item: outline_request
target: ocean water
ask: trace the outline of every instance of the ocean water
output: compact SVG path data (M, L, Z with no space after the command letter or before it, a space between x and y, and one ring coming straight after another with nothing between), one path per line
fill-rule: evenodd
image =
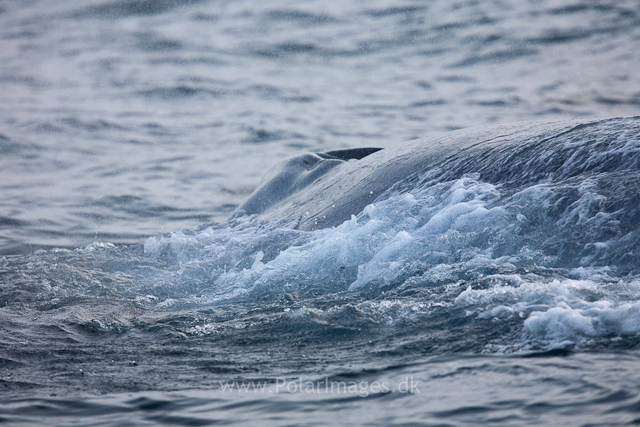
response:
M10 425L470 425L626 425L640 423L640 120L640 57L640 7L635 1L462 1L274 2L194 0L75 0L69 1L7 0L0 5L0 421ZM476 163L452 158L395 185L352 218L332 227L303 232L289 219L232 215L275 164L302 153L361 147L398 148L419 137L426 143L484 125L498 134L503 124L530 120L587 123L506 162L494 151Z

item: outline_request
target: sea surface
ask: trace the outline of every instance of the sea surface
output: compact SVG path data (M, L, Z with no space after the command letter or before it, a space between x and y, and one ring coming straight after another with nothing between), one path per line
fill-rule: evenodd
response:
M640 76L640 4L635 1L434 1L67 0L1 0L0 5L0 422L8 425L93 426L184 425L413 425L417 426L508 425L640 425L640 125ZM378 198L362 212L336 227L302 232L289 222L232 215L277 163L303 153L362 147L393 148L422 137L427 142L452 131L524 121L567 121L616 118L599 127L591 140L567 137L516 172L529 180L508 191L506 181L485 179L481 173L451 177L434 170ZM563 174L547 180L542 165L568 158Z

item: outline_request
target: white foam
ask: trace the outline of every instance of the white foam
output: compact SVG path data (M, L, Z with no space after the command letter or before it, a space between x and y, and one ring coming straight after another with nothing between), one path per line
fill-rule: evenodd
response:
M358 292L405 286L438 286L468 282L473 284L451 301L432 301L428 303L459 306L466 313L483 321L522 322L523 340L550 345L613 334L638 333L636 290L629 279L616 286L626 289L627 299L617 299L610 289L616 273L612 267L591 265L593 260L616 245L615 236L612 240L590 241L602 226L615 227L615 220L603 210L603 201L591 180L568 182L557 187L544 182L505 197L497 187L479 180L478 176L467 176L460 179L426 185L404 193L390 193L337 227L311 232L296 231L289 225L258 222L255 218L247 217L196 232L180 232L147 240L143 249L148 256L167 259L176 263L176 270L154 286L165 294L157 305L168 308L177 302L204 305L235 299L281 298L287 293L314 293ZM537 270L550 268L562 254L569 235L572 243L580 250L579 241L589 242L595 249L579 261L585 265L546 277ZM335 318L336 313L314 313L291 310L288 316ZM373 318L383 311L394 312L391 319L399 317L398 310L387 308L378 310L357 306ZM575 198L560 211L557 205L567 194ZM152 289L149 294L160 295Z
M610 335L632 335L640 333L640 301L618 304L605 300L590 302L581 301L573 304L562 303L543 312L532 312L530 316L525 322L525 330L535 336L540 336L553 341L569 340L574 341L584 337L602 337Z
M475 313L479 319L503 321L517 317L525 318L523 329L525 341L555 347L578 343L585 340L609 336L631 335L640 333L640 288L637 282L620 282L606 285L589 280L556 279L549 281L540 280L528 282L518 276L498 277L499 283L489 288L475 290L469 287L457 297L456 304ZM626 299L615 301L615 294L626 295Z

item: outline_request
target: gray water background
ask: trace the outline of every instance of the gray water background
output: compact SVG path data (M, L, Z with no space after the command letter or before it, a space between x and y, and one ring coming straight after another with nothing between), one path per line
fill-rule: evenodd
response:
M640 6L634 1L303 2L90 0L57 2L4 0L0 5L0 257L0 422L21 425L258 425L475 425L627 425L639 422L638 335L604 334L557 348L523 348L523 318L476 319L488 307L529 303L514 284L509 297L509 279L491 280L471 282L468 305L455 303L467 286L463 278L438 287L407 287L387 293L335 293L239 304L153 308L159 297L189 300L199 295L195 278L207 255L186 249L179 254L196 262L180 288L160 279L179 277L183 265L145 254L141 245L148 237L226 220L276 162L303 152L365 146L387 147L465 127L516 121L637 115L640 110ZM584 273L603 289L561 283L548 289L542 278L563 280L562 271L515 271L521 279L534 275L532 295L537 296L568 296L599 303L638 302L637 281L608 283L595 273ZM276 393L277 379L399 384L409 376L420 382L420 393ZM260 393L224 392L222 386L232 382L264 381L268 388ZM159 278L157 288L132 273ZM513 352L494 351L486 343L505 346ZM226 241L236 242L233 228ZM180 241L174 235L158 241Z

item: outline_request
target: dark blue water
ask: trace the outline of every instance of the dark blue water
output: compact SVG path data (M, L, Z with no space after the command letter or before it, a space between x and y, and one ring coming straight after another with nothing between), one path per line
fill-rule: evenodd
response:
M507 164L495 153L471 163L453 158L396 186L357 216L333 228L302 232L289 222L242 216L228 220L273 165L293 155L356 147L397 147L414 138L434 138L452 130L507 123L523 120L563 120L634 116L640 113L639 57L640 9L635 2L358 2L92 1L7 1L0 4L0 420L11 425L202 425L229 424L300 425L463 425L485 423L512 425L626 425L640 422L638 363L640 330L639 129L637 117L603 121L543 143Z

